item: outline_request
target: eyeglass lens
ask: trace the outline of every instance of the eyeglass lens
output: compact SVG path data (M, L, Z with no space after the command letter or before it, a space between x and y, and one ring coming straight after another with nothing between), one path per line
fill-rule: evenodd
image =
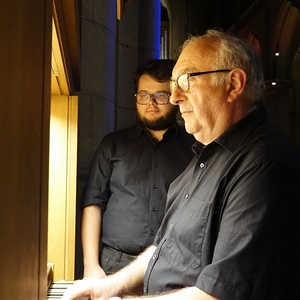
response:
M144 105L148 104L151 98L155 100L157 104L167 104L169 101L169 94L165 93L147 94L149 93L137 93L136 95L138 103Z
M171 93L172 93L176 85L177 85L179 89L183 92L187 92L189 89L189 74L182 74L176 79L178 80L171 80L170 83L170 89Z
M180 91L182 92L186 92L188 91L190 87L189 82L189 77L194 76L198 76L206 74L216 73L225 72L229 72L232 70L228 69L220 69L218 70L213 70L209 71L201 72L188 73L180 75L177 79L178 80L171 80L170 83L170 92L172 93L176 85L177 85Z

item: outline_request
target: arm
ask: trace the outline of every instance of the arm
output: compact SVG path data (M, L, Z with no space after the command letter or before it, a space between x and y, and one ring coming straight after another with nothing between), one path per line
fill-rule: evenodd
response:
M106 276L99 264L99 247L101 227L101 208L97 205L90 205L83 209L81 229L81 235L83 251L84 275L84 277L90 277L101 278Z
M149 299L174 300L183 300L181 299L190 300L220 300L208 294L196 287L187 287L189 288L185 288L167 293L165 293L155 296L149 296L134 298L127 297L124 299Z
M90 294L83 294L75 293L75 288L71 297L79 297L85 295L94 296L93 300L117 300L126 299L128 300L133 299L137 300L138 299L147 299L151 300L155 299L168 300L183 300L181 299L190 300L221 300L218 298L216 298L195 287L191 287L185 288L168 293L161 294L156 296L128 297L123 298L115 297L109 297L112 295L105 295L105 296L94 293L97 288L100 290L100 284L96 288L97 282L91 282L87 283L83 282L85 280L81 281L82 285L85 285L86 290L90 290ZM68 298L71 294L68 296L66 292L62 300L73 300L76 298ZM89 280L98 280L96 279L86 279ZM84 289L78 285L78 288ZM78 291L80 289L77 289L77 293ZM104 288L102 285L102 289Z
M109 297L127 295L141 289L143 283L144 275L147 269L148 263L152 256L156 248L155 246L150 246L134 261L130 264L118 272L105 278L85 278L79 281L69 288L66 291L62 299L63 300L74 300L80 297L88 296L95 300L105 300L111 298Z

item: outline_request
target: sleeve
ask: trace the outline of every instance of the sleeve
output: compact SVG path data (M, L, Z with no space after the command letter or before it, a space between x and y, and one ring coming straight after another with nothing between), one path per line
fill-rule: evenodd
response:
M97 149L97 150L91 163L81 201L81 209L87 206L96 204L100 206L102 210L105 210L110 194L110 180L112 172L111 155L111 150L112 148L110 140L108 137L104 137Z
M300 267L299 259L300 243L299 219L298 218L300 193L299 192L299 177L294 170L280 163L266 163L262 162L245 171L226 189L224 200L220 208L220 215L218 233L213 253L212 262L205 267L200 274L196 283L197 287L217 297L225 300L252 299L283 299L283 291L294 291L300 276L293 276L295 269Z

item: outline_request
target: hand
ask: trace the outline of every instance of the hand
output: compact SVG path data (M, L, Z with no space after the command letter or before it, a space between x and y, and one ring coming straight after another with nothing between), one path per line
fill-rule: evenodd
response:
M84 278L105 278L106 276L106 275L102 268L97 264L97 265L90 266L88 267L84 267Z
M81 297L88 297L93 300L104 300L111 299L115 300L116 299L121 299L117 297L111 297L114 296L112 292L111 291L109 282L105 279L93 278L85 278L83 279L75 282L74 285L70 286L65 292L61 300L74 300Z

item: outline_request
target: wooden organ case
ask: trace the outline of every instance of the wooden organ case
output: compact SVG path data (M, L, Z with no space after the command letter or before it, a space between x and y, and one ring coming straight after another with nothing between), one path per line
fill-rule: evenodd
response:
M76 183L77 141L77 128L78 98L76 94L80 89L79 72L79 63L80 57L79 44L80 23L79 0L53 0L51 76L50 132L49 143L49 174L48 197L48 267L48 292L47 299L60 299L64 291L74 281L75 249Z

